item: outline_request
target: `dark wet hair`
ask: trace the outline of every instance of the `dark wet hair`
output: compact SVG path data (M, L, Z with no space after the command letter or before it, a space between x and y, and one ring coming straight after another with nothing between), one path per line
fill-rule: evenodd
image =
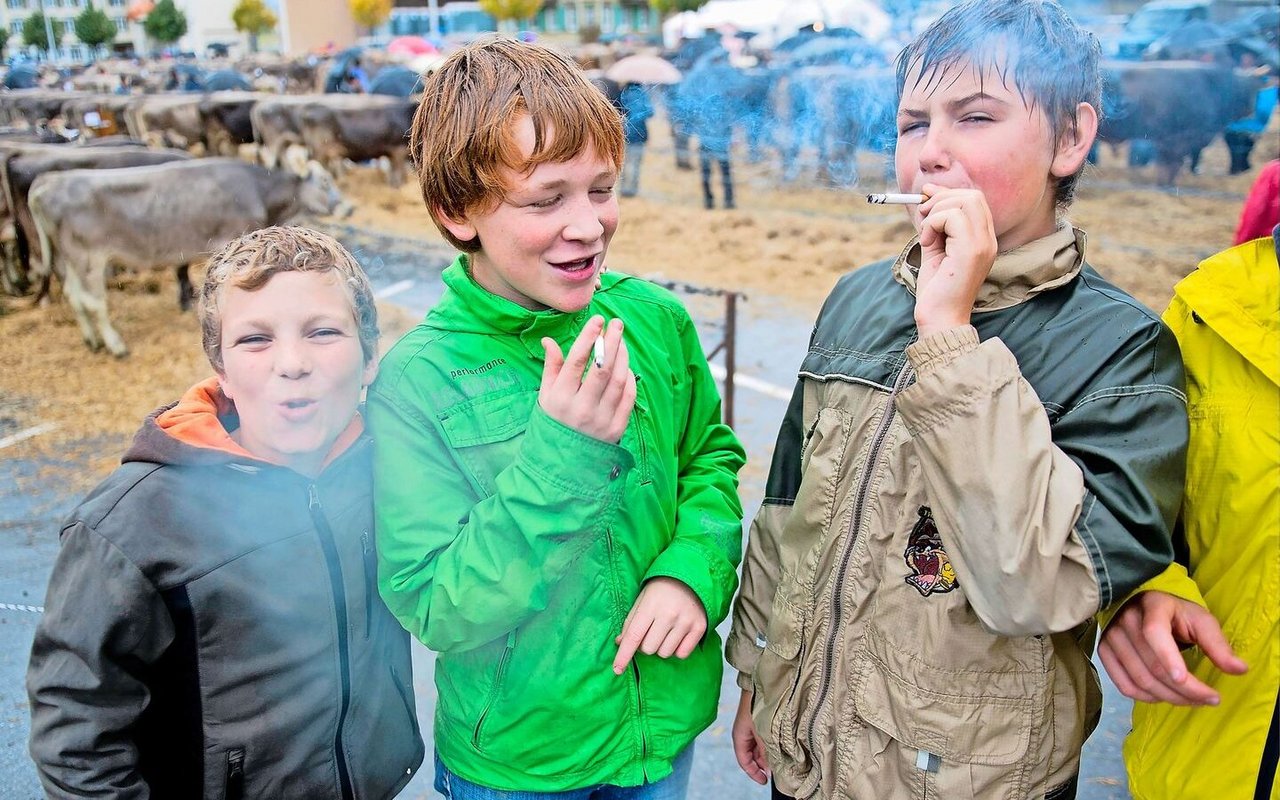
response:
M990 67L1004 81L1010 81L1030 107L1042 107L1057 137L1076 129L1078 103L1089 103L1101 115L1100 45L1095 35L1079 26L1055 0L969 0L948 10L899 54L896 64L897 91L900 99L909 73L915 71L926 84L939 80L945 70L966 62L981 70ZM1059 179L1055 192L1055 203L1064 210L1073 200L1083 165L1076 173Z

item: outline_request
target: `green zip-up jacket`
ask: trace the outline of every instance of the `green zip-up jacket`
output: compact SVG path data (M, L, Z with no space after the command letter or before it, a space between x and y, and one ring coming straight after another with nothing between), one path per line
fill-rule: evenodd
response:
M404 626L439 655L437 669L436 747L449 770L474 783L497 789L554 792L598 784L637 785L670 775L672 761L716 716L722 670L717 624L727 615L741 553L742 526L736 476L745 459L741 444L721 420L720 399L692 322L672 294L631 276L606 273L589 307L573 314L529 311L473 283L462 255L443 275L447 291L434 309L386 355L368 398L368 418L375 437L375 501L381 594ZM631 421L619 444L605 443L572 430L547 416L536 402L545 358L540 339L550 336L566 350L592 314L622 318L638 393ZM708 634L687 660L636 654L631 668L618 677L612 670L616 637L645 580L661 576L678 579L695 591L707 614Z

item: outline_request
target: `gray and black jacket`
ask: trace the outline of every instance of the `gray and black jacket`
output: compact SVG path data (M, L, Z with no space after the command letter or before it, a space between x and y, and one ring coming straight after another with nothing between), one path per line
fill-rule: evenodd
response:
M32 714L30 749L50 798L280 798L356 800L391 798L408 782L425 755L415 716L408 637L377 596L372 522L370 440L362 435L312 480L288 469L183 442L156 425L160 411L145 422L123 464L74 511L61 529L61 549L50 580L44 615L38 627L27 678Z

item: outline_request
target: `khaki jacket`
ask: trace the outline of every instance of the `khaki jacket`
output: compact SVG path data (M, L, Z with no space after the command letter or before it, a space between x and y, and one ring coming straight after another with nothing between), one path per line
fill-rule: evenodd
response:
M753 524L726 654L743 688L753 690L753 714L779 789L798 798L1057 798L1073 796L1080 749L1100 710L1100 691L1090 660L1095 612L1163 569L1173 558L1169 532L1182 489L1187 423L1181 364L1173 337L1155 316L1085 265L1083 232L1066 228L998 258L975 306L974 324L917 341L913 318L915 242L895 262L872 265L843 278L821 311L775 451L763 507Z

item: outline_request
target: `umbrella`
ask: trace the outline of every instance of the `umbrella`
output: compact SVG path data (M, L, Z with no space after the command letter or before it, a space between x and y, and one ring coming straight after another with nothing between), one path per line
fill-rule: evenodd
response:
M421 55L435 54L439 51L432 43L419 36L405 35L392 38L386 47L387 54L409 58Z
M401 66L396 66L383 69L371 80L369 94L387 95L403 98L422 91L421 76L412 70Z
M38 73L36 69L25 65L17 65L12 68L4 78L4 87L11 89L28 89L38 87Z
M252 86L248 78L233 70L219 70L209 74L204 81L204 90L209 92L231 90L251 90Z
M669 62L656 56L646 55L632 55L619 60L605 71L605 77L624 85L628 83L651 84L675 84L681 81L681 72Z

